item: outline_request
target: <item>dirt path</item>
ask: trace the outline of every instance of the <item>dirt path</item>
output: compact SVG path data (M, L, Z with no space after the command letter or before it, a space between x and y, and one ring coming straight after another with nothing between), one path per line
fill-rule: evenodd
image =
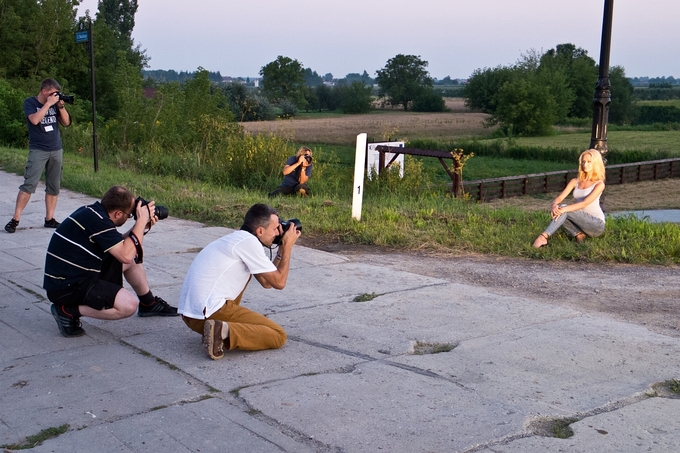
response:
M410 272L444 279L452 282L482 287L498 294L523 297L580 311L609 317L616 320L641 325L657 333L680 338L680 266L667 267L609 264L589 264L562 262L550 262L477 255L450 257L406 253L385 253L371 248L326 247L330 251L343 255L351 259L360 257L360 261L391 269Z

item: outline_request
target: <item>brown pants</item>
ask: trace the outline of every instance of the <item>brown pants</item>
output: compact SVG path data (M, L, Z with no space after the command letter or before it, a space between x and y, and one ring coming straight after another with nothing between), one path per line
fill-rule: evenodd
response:
M285 343L287 336L283 328L263 315L239 306L245 289L235 300L229 300L216 312L207 319L217 320L227 322L229 326L229 337L224 341L225 349L230 350L237 349L250 351L281 348ZM203 335L205 319L198 319L182 316L183 321L191 329Z

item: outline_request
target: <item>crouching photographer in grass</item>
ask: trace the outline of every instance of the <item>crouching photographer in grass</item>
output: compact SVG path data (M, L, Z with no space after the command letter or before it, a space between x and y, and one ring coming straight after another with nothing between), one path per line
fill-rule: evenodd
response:
M300 147L295 156L291 156L286 162L283 169L284 178L282 184L276 189L269 194L269 197L274 197L280 194L287 195L293 195L297 194L303 196L310 195L310 189L307 183L312 174L312 151L306 147Z
M253 276L265 288L283 289L286 285L293 246L302 233L299 221L282 222L273 208L264 204L255 204L247 211L241 229L214 241L205 247L195 258L188 271L181 291L178 310L187 326L203 336L203 347L207 355L214 360L222 358L225 350L237 349L250 351L280 348L285 344L287 337L282 327L266 317L241 306L241 300L247 286ZM271 248L273 244L279 244L277 255L272 262L262 247Z
M136 198L129 190L120 186L113 186L106 192L101 201L78 209L74 212L57 227L48 245L43 286L52 305L51 310L62 336L73 337L84 335L80 320L82 316L110 320L126 318L137 312L140 317L157 316L178 316L177 309L169 305L161 298L152 294L149 287L143 263L143 235L161 218L167 217L167 209L152 202ZM116 229L133 217L136 222L128 233L122 234ZM135 292L123 288L123 275Z

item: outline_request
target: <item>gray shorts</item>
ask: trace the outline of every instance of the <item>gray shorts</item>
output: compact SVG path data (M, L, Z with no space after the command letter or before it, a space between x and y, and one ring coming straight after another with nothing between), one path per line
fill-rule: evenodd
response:
M29 149L29 153L24 175L24 183L19 188L21 191L32 194L35 192L44 168L45 174L46 193L55 196L59 194L62 174L63 149L55 151L51 151L33 150Z

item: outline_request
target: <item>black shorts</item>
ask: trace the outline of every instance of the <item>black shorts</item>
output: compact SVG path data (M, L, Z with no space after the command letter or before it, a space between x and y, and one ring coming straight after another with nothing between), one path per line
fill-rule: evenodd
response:
M76 306L85 305L97 310L109 309L113 307L117 293L123 288L122 264L111 255L107 255L102 264L102 270L98 276L73 284L63 290L47 291L48 298L51 302L68 306Z

